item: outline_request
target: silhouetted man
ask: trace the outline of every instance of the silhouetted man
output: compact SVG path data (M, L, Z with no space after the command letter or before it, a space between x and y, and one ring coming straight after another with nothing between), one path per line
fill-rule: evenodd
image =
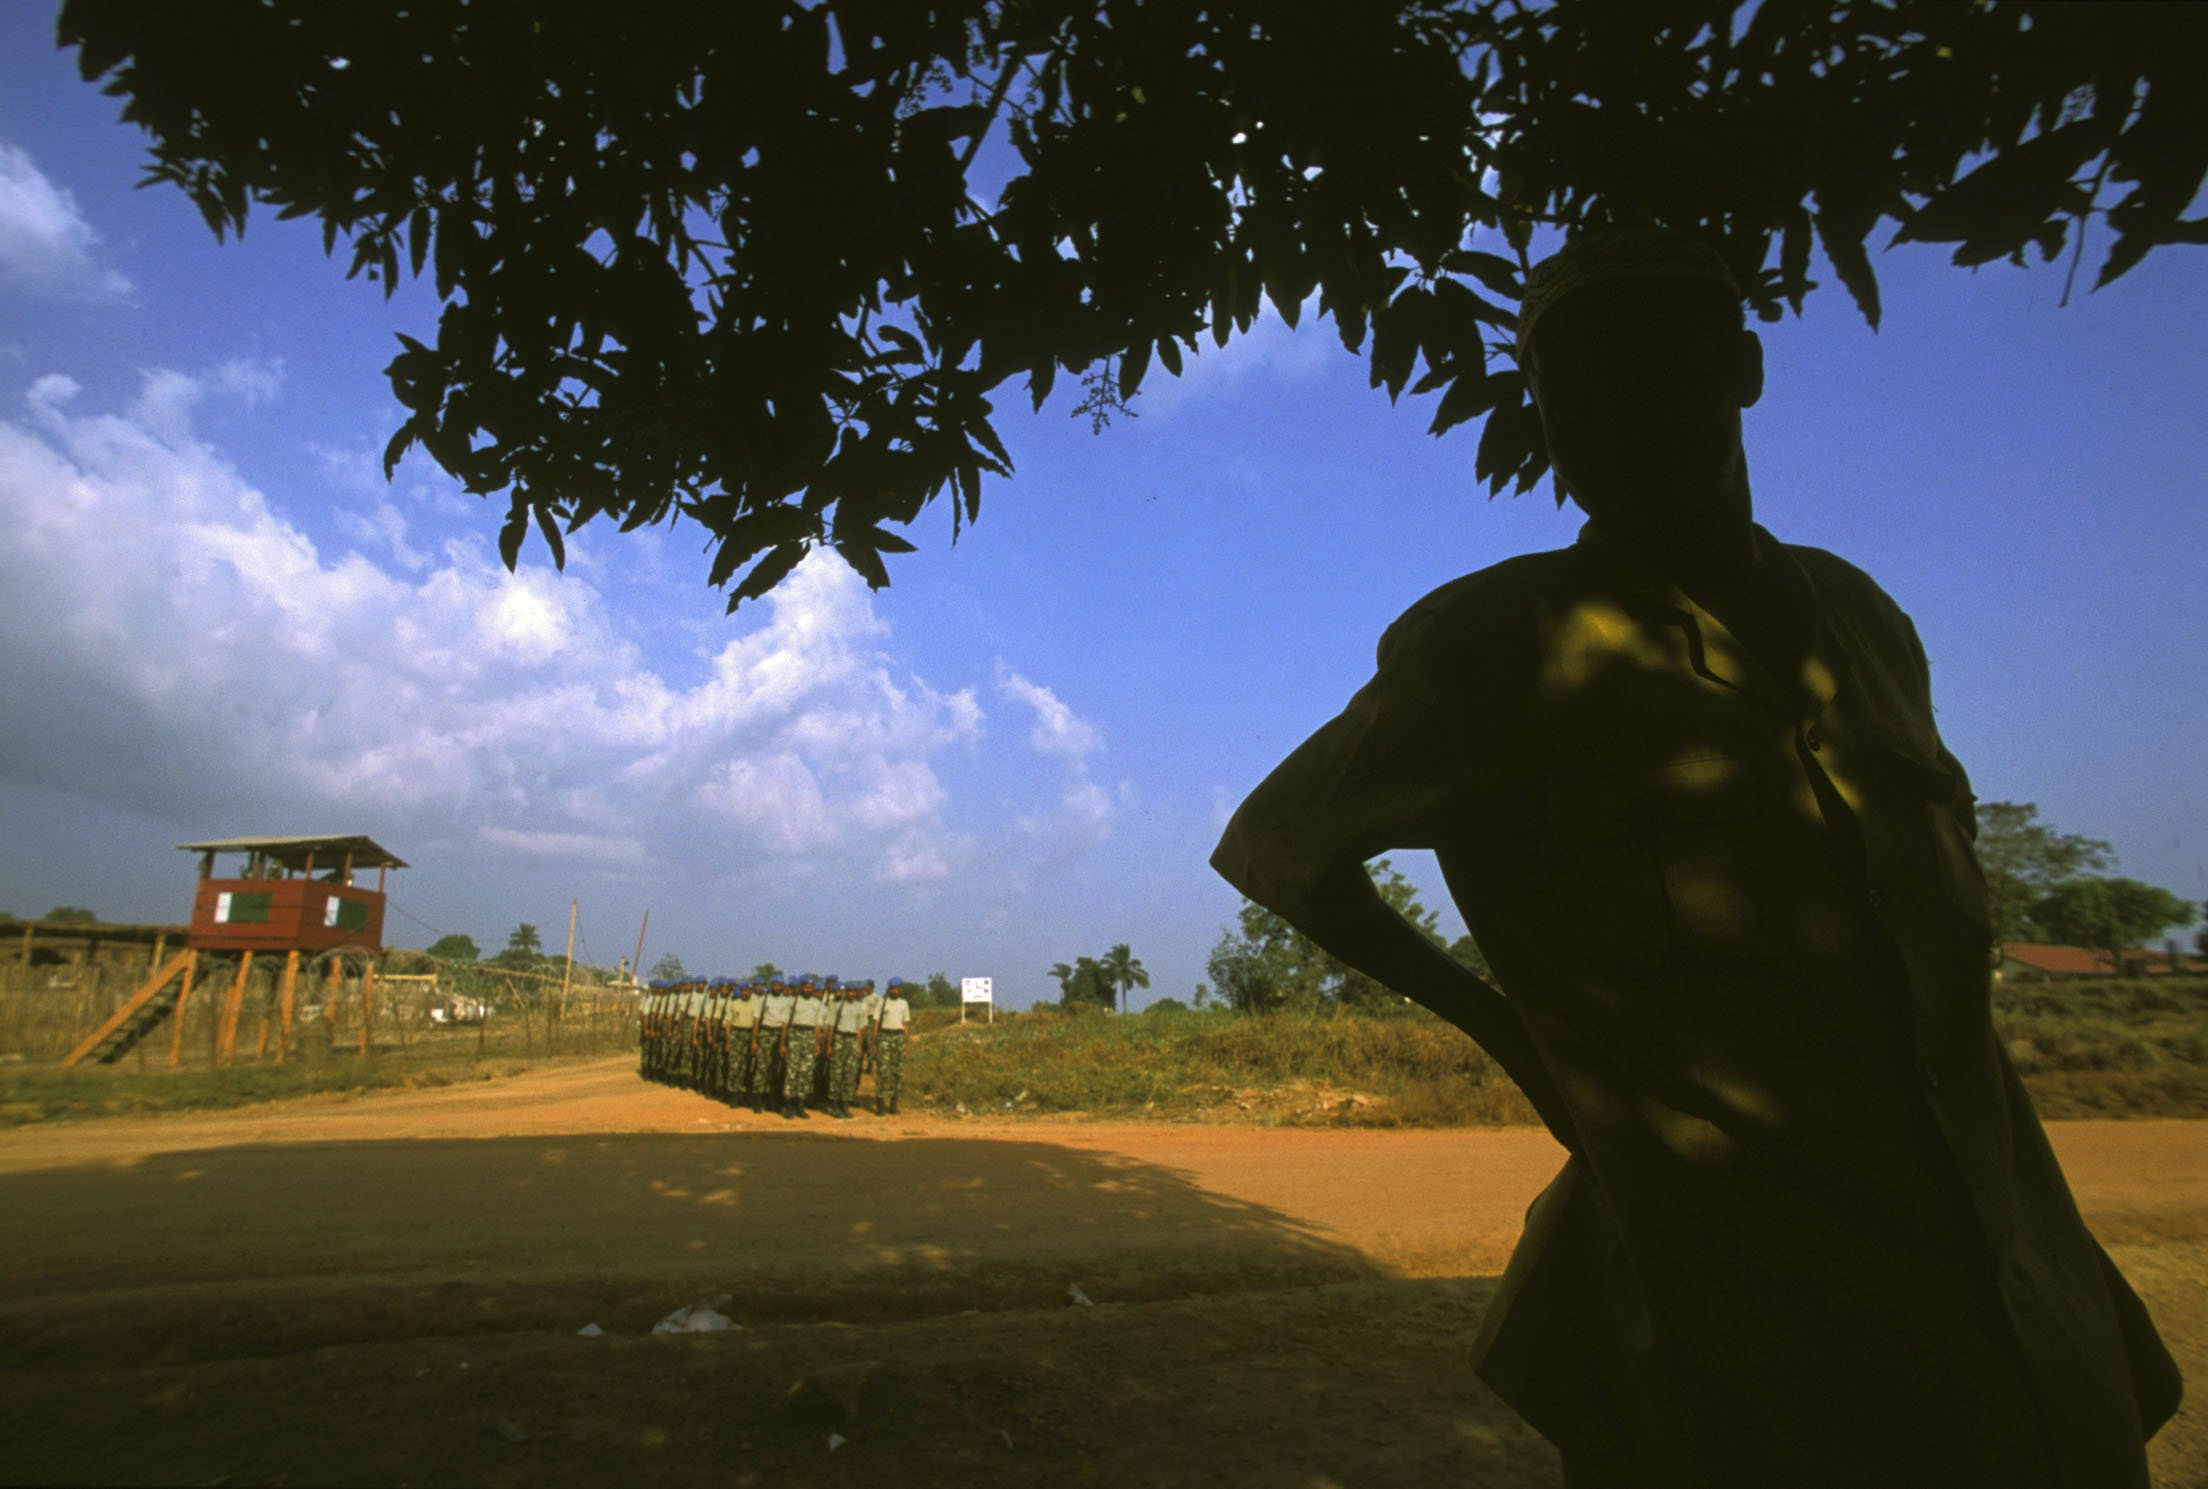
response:
M1739 416L1762 392L1761 351L1720 257L1690 237L1638 227L1580 239L1529 275L1519 344L1560 484L1590 517L1574 547L1516 558L1442 587L1405 612L1380 641L1377 676L1243 803L1212 861L1225 877L1341 959L1457 1022L1517 1081L1573 1156L1535 1205L1476 1346L1482 1376L1561 1449L1570 1485L2141 1487L2145 1440L2176 1408L2178 1375L2139 1302L2084 1228L2036 1116L1989 1022L1989 931L1969 783L1934 728L1926 661L1909 618L1864 574L1827 552L1781 545L1753 522ZM1397 847L1429 847L1506 996L1467 972L1381 902L1362 865Z

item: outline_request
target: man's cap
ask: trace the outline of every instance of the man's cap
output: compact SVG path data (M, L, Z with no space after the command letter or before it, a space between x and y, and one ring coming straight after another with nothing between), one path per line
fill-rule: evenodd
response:
M892 976L888 981L886 986L892 989L899 988L904 985L901 978Z
M1521 363L1540 318L1573 293L1593 285L1625 279L1665 279L1699 281L1719 286L1737 302L1742 294L1737 281L1717 249L1703 239L1681 231L1650 224L1634 224L1584 233L1529 270L1518 314L1516 348Z

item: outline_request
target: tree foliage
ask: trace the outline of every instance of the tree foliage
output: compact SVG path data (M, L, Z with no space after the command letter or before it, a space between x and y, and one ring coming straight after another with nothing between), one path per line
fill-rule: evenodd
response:
M517 924L509 934L505 950L530 954L542 953L541 933L536 925L527 922Z
M1127 996L1136 988L1149 988L1150 978L1141 961L1133 956L1129 943L1116 943L1100 960L1101 973L1106 982L1117 992L1117 1007L1120 1012L1127 1012Z
M1223 930L1207 961L1207 972L1217 996L1235 1010L1249 1012L1336 1007L1371 1012L1401 1009L1402 996L1331 956L1279 915L1246 899L1238 913L1239 931ZM1436 915L1420 902L1415 886L1383 858L1366 867L1383 901L1437 945L1443 946ZM1466 961L1479 956L1468 935L1449 950L1462 963L1484 971L1484 960Z
M2171 927L2190 923L2195 916L2192 903L2168 891L2126 877L2076 879L2058 886L2031 907L2032 920L2060 942L2106 952L2119 975L2124 969L2123 954Z
M66 905L59 905L49 909L41 918L44 923L55 924L93 924L99 922L96 913L88 908Z
M1957 264L2053 257L2103 223L2102 284L2163 244L2208 241L2208 222L2184 217L2208 166L2208 8L1914 0L1689 0L1648 8L1587 0L1145 4L1132 0L757 0L717 6L608 6L589 0L202 0L66 0L58 37L152 137L148 178L186 190L217 235L244 230L253 203L321 221L324 245L388 294L404 275L430 275L443 307L433 338L408 338L387 371L405 414L385 463L418 444L471 491L507 500L500 550L512 565L533 525L559 562L565 534L600 518L630 529L685 514L704 525L730 606L771 589L813 548L831 546L877 587L921 510L948 492L953 540L978 514L984 477L1011 471L992 402L1010 382L1041 408L1063 371L1084 380L1083 410L1105 414L1198 349L1248 330L1266 304L1293 325L1309 300L1385 391L1433 397L1432 433L1482 420L1475 479L1528 490L1546 467L1537 422L1507 347L1533 231L1645 218L1701 232L1720 244L1764 319L1803 303L1816 244L1872 325L1881 315L1871 235L1954 243Z
M1989 911L1995 945L2031 940L2044 934L2060 942L2068 939L2034 923L2033 908L2060 885L2110 867L2114 859L2108 842L2080 835L2061 833L2039 821L2036 803L1984 802L1977 805L1976 855L1986 879Z
M1070 965L1062 962L1053 965L1049 973L1059 985L1062 1006L1089 1006L1110 1010L1116 1006L1115 988L1103 963L1096 958L1083 955Z
M459 933L451 933L441 937L427 948L427 955L443 960L469 962L477 961L481 955L480 949L470 936Z
M688 976L679 955L670 952L663 955L654 962L648 975L651 980L678 981Z

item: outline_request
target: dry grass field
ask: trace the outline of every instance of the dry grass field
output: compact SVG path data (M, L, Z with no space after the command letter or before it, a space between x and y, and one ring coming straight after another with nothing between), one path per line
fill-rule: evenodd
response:
M1543 1134L1522 1128L1401 1130L928 1115L792 1125L637 1081L626 1059L545 1065L510 1077L197 1112L34 1123L0 1134L0 1476L12 1482L242 1484L376 1483L825 1485L1276 1485L1296 1489L1556 1485L1554 1456L1472 1378L1464 1352L1530 1197L1560 1159ZM2058 1122L2051 1128L2086 1213L2153 1308L2193 1380L2208 1378L2208 1122ZM2152 1447L2158 1486L2208 1489L2208 1413L2192 1407ZM655 1338L650 1326L679 1306L713 1299L738 1330Z

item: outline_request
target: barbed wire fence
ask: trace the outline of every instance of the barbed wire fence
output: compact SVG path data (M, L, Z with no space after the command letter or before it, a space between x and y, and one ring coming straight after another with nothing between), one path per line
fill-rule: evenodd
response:
M229 1068L308 1062L322 1067L350 1060L429 1066L482 1060L599 1054L635 1047L637 1009L635 987L578 957L570 974L557 957L522 965L437 958L422 952L393 950L378 955L349 950L300 956L291 978L290 1017L284 1018L285 955L257 954L249 965L236 953L200 953L182 1007L147 1034L113 1067L126 1071ZM129 999L154 969L149 956L121 951L67 965L0 964L0 1063L56 1062Z

